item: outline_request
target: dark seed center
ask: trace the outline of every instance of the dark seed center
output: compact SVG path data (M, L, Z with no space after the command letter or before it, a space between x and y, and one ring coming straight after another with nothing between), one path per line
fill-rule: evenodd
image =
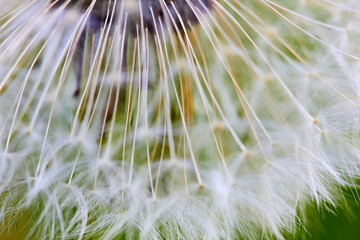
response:
M199 20L200 14L208 11L211 7L211 3L213 0L137 0L97 0L90 14L89 21L90 27L96 30L103 26L110 17L113 8L115 5L117 10L114 16L115 20L119 20L119 15L127 17L126 25L131 32L136 32L136 26L147 28L150 32L154 32L157 24L166 20L174 27L178 27L182 31L183 26L187 27L191 24L197 23ZM80 9L84 11L90 7L92 0L72 0L67 6L67 8L72 7ZM61 5L66 3L66 0L51 0L56 8Z

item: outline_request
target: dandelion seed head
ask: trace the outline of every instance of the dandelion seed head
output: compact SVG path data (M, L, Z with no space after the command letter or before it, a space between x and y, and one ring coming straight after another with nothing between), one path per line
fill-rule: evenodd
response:
M70 1L14 1L7 3L0 1L5 7L0 10L0 203L0 219L7 227L5 234L16 238L14 228L22 218L31 219L24 229L27 238L113 239L117 237L149 239L222 239L284 238L284 232L294 232L302 223L302 213L312 200L317 206L338 205L341 194L339 186L351 187L359 176L359 62L360 50L356 40L359 36L358 26L360 10L354 1L287 1L283 0L241 1L235 0L213 1L208 0Z

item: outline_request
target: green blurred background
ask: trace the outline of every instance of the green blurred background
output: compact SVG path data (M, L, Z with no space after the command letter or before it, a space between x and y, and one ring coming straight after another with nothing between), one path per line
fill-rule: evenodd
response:
M335 208L330 206L329 209L320 209L316 208L314 203L313 208L308 209L306 213L307 217L307 226L306 224L307 231L301 230L297 232L296 236L287 236L286 239L290 239L303 240L307 239L322 240L360 240L360 198L356 190L352 189L348 190L343 190L344 201L340 202L340 207Z

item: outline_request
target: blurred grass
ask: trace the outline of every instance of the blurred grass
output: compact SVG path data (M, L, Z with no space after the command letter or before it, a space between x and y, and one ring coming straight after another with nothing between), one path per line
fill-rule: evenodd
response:
M337 208L331 207L328 209L320 208L322 209L317 208L315 204L308 206L305 213L306 217L306 232L304 229L300 229L295 236L286 236L286 239L303 240L356 240L360 239L360 200L357 196L356 190L352 189L342 189L344 198Z
M336 216L328 212L324 216L325 218L323 222L325 231L317 235L314 235L312 239L341 240L341 239L350 240L355 240L360 239L360 205L358 204L351 208L351 213L345 210L342 211Z

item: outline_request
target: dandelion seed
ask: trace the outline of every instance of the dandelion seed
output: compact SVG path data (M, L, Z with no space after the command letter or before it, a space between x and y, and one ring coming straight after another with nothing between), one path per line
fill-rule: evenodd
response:
M106 0L42 0L0 1L0 81L0 220L5 228L0 236L33 239L114 239L118 238L167 239L233 239L283 238L286 232L294 232L302 225L303 211L312 200L319 206L337 205L341 194L339 187L352 186L359 175L360 138L359 83L359 8L355 1L315 0L304 1L266 0L252 1L244 0Z

